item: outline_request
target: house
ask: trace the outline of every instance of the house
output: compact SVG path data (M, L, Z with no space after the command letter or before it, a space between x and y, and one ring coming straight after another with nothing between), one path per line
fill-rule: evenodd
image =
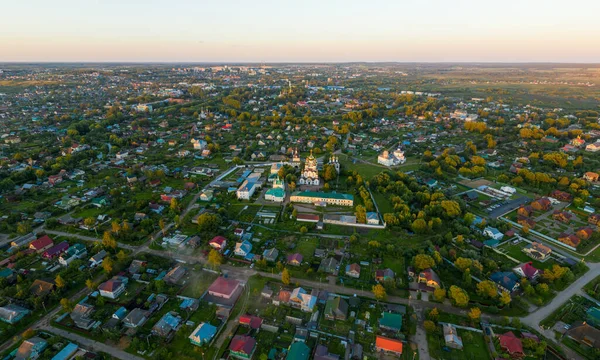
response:
M440 288L441 284L441 282L439 276L433 271L434 270L430 268L424 270L419 273L418 278L418 282L426 284L428 287L435 288L435 289Z
M260 329L261 326L263 322L263 320L259 317L252 315L245 314L240 316L239 321L240 325L242 325L250 327L250 328L255 330Z
M591 347L595 349L600 349L600 330L599 330L588 324L585 322L579 321L572 324L570 328L563 335L583 345Z
M590 307L586 312L586 321L592 325L592 326L599 327L600 325L600 308L598 307Z
M87 256L87 249L83 244L77 243L70 247L59 257L59 263L64 266L68 266L71 262L77 259L81 259L83 257Z
M130 328L137 328L143 326L148 319L150 313L140 308L134 308L123 320L123 326Z
M534 280L539 277L540 273L540 271L533 266L531 262L526 262L528 263L523 263L514 268L513 269L513 270L516 274L522 278L526 278L531 281L532 280Z
M564 202L568 202L572 201L572 195L566 192L559 190L553 190L550 195L551 197Z
M303 288L299 287L293 290L289 295L289 301L287 302L290 306L298 308L305 312L312 312L317 302L317 297L309 294Z
M325 318L332 321L336 320L340 320L345 321L347 318L348 307L348 303L344 300L338 296L333 298L329 299L326 303L324 314Z
M225 247L226 247L227 241L225 237L221 236L215 236L214 238L209 241L209 246L221 252L222 252Z
M588 218L588 223L594 225L600 225L600 214L590 214Z
M323 204L339 206L353 206L354 202L354 198L352 194L333 193L329 193L309 191L305 191L299 192L298 191L291 194L290 201L293 202L305 203L314 204Z
M572 213L564 211L559 210L555 210L552 216L554 220L560 221L564 223L569 224L573 215Z
M36 297L43 297L47 295L54 290L55 286L54 282L47 281L40 279L36 279L32 284L30 287L30 292Z
M121 320L125 318L127 314L127 310L125 307L121 307L115 311L112 315L112 318L117 320Z
M496 240L502 240L504 234L502 233L497 229L493 227L488 226L483 230L484 235Z
M546 211L550 209L552 205L551 201L548 198L544 197L531 202L531 206L532 208L537 211ZM529 217L531 215L525 215Z
M329 353L328 349L326 346L318 344L315 350L313 360L339 360L339 355Z
M533 206L529 205L531 206L520 206L518 210L517 209L517 214L524 217L529 217L533 214L534 210Z
M495 272L490 275L490 280L497 284L499 289L503 291L507 291L511 293L515 291L519 288L520 284L519 285L519 280L515 274L511 272Z
M47 342L39 337L36 336L29 339L24 340L22 344L18 348L14 357L15 360L37 359L43 352L47 348L48 344Z
M521 225L522 226L526 226L531 229L532 228L534 228L536 224L535 221L530 218L519 215L517 217L517 223Z
M216 335L217 329L216 327L208 323L200 323L190 335L188 338L192 344L199 346L203 346L205 344L210 343L214 336Z
M103 262L103 260L108 254L105 250L101 250L96 254L92 256L89 260L89 265L91 268L95 267L99 265Z
M69 343L58 352L51 360L60 360L75 359L74 355L76 354L79 349L78 345L74 343Z
M29 247L30 249L35 251L38 253L40 253L50 248L54 245L53 240L47 235L45 235L30 243Z
M379 282L383 282L389 280L394 280L395 276L394 272L391 269L387 268L388 269L384 269L376 270L375 275L375 280Z
M76 326L80 328L85 330L89 330L96 322L90 318L94 311L94 306L81 302L76 305L69 315L73 321Z
M236 335L231 341L229 347L229 356L240 359L251 359L256 349L256 340L250 336L244 335Z
M570 246L575 248L579 246L580 242L580 238L573 234L562 233L558 236L558 240L563 243Z
M586 172L582 178L590 182L597 182L599 179L599 174L594 172Z
M551 248L540 243L536 242L532 242L522 249L525 253L529 256L534 259L539 260L543 260L550 256L552 252Z
M499 343L502 350L508 353L511 357L516 358L521 358L525 356L521 340L511 331L506 333L498 336Z
M200 201L209 202L213 200L214 195L214 191L210 189L209 189L202 191L202 193L200 195Z
M135 259L133 259L128 269L128 272L133 275L134 274L138 273L143 268L147 266L147 262L141 260Z
M152 334L160 337L167 338L172 332L176 332L182 322L182 318L175 312L171 311L164 314L162 318L153 326L151 330Z
M233 298L238 291L243 287L237 280L229 278L219 277L212 283L208 290L208 294L218 298L229 299Z
M331 257L330 258L326 258L321 261L318 271L332 274L336 272L337 271L339 266L339 263L335 258Z
M279 251L275 248L270 248L272 249L265 249L263 253L263 258L269 262L276 262L277 259L279 255Z
M599 142L589 144L587 145L585 150L589 152L595 152L600 151L600 141L597 141Z
M287 353L286 360L308 360L311 354L311 350L305 342L301 341L294 341L290 346Z
M463 343L461 337L458 336L457 331L457 330L453 325L449 324L443 324L443 329L445 344L447 347L455 349L459 349L459 350L463 348Z
M403 344L400 340L396 340L388 338L381 336L377 336L376 339L375 348L377 352L395 355L401 358L403 349Z
M379 320L379 328L396 333L400 332L402 328L402 315L397 313L387 312L387 311L383 313L383 316Z
M303 258L302 254L298 253L294 253L296 254L292 254L287 257L287 263L294 266L300 266L303 260Z
M345 271L346 275L355 278L359 278L360 276L361 268L359 264L355 263L347 265Z
M10 324L15 324L28 314L31 312L27 309L22 307L14 304L7 304L7 305L0 307L0 321Z
M42 255L43 258L48 259L53 259L59 256L64 252L68 250L69 246L68 242L64 241L47 249Z
M112 299L116 299L121 294L125 291L127 281L127 278L117 276L99 285L98 288L101 296Z
M585 240L589 239L592 235L594 231L593 230L592 228L588 227L584 227L579 229L576 231L576 234L580 239Z
M177 265L168 272L167 273L163 279L166 283L173 284L177 284L180 280L186 273L187 271L183 266L179 265Z
M251 243L247 241L242 241L244 242L240 242L236 243L234 253L236 256L245 257L250 253L252 249L252 245Z

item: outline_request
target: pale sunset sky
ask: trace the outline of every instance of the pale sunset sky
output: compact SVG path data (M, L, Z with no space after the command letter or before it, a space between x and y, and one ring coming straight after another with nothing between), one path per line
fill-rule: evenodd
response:
M17 1L1 0L0 8L0 62L26 61L61 62L309 62L393 61L407 62L600 62L600 0L360 0L278 0L23 0Z

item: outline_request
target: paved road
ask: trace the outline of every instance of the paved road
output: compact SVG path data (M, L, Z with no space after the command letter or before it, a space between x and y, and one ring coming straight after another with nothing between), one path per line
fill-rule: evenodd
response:
M58 231L47 229L42 230L48 234L49 234L68 237L75 238L86 241L98 242L102 242L102 239L100 238L89 236L79 234L75 234L61 231ZM139 247L138 246L134 246L121 243L119 243L118 246L125 249L131 250L135 250Z
M415 335L411 337L413 342L417 344L418 348L419 358L421 360L430 360L431 358L429 353L428 344L426 332L423 325L424 319L424 315L422 309L417 312L418 323Z
M113 346L110 346L100 342L92 340L88 338L57 328L50 326L44 326L39 329L61 336L84 346L85 348L100 352L103 352L108 354L115 358L126 360L144 360L144 358L128 353Z

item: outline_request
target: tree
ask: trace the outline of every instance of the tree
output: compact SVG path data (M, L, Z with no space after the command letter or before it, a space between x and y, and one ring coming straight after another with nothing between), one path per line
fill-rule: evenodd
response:
M433 308L428 314L427 316L429 320L436 321L438 321L437 320L439 316L439 312L437 308Z
M426 221L424 219L418 218L420 219L416 219L412 224L411 227L414 232L417 233L421 234L427 232L428 228Z
M113 271L113 260L109 257L108 256L103 260L102 265L102 266L105 272L109 274Z
M161 230L163 234L164 234L164 233L166 226L165 222L163 218L162 217L159 221L159 227Z
M437 328L434 322L430 320L425 320L424 323L424 327L427 333L433 333L436 329Z
M536 286L536 291L542 295L547 295L549 292L549 287L547 284L541 283Z
M121 230L121 226L117 220L114 220L111 224L111 228L113 233L117 233L118 234Z
M413 259L413 267L414 265L416 271L420 272L421 271L432 267L435 266L435 261L431 256L424 254L417 254Z
M96 284L90 279L87 279L85 285L86 283L86 287L90 290L94 290L96 288Z
M511 300L512 300L510 295L511 294L506 291L503 291L500 296L499 300L501 305L505 306L509 304L510 304Z
M456 259L454 265L460 270L464 272L471 267L472 263L472 259L460 257Z
M117 254L117 260L120 262L124 262L127 258L127 254L122 250L120 250Z
M291 277L289 272L285 267L282 272L281 277L282 282L286 285L289 285L291 281Z
M170 209L174 211L177 211L179 207L179 204L177 199L176 198L172 198L170 202Z
M29 223L25 222L19 222L17 225L17 231L20 235L24 235L32 231L31 225Z
M211 213L204 213L199 216L197 221L200 232L214 232L218 230L218 228L221 224L221 218L219 215Z
M57 275L55 279L55 284L58 289L63 289L66 285L66 283L63 278L59 275Z
M208 264L214 269L218 268L222 263L223 259L221 253L215 249L211 249L211 250L208 257Z
M386 291L383 285L379 284L377 284L372 287L372 291L377 301L379 301L384 300L387 296Z
M481 315L481 311L479 308L475 307L473 308L471 308L468 314L469 318L473 321L476 321L480 319Z
M117 245L116 241L113 237L110 231L105 231L103 235L102 243L105 248L114 249L118 246Z
M60 301L60 303L62 307L65 312L71 312L73 309L74 308L73 303L66 298L62 298Z
M454 285L452 285L449 290L449 298L453 301L456 306L461 307L465 307L468 305L469 301L469 297L467 293L462 289L461 288Z
M433 294L436 301L442 302L446 297L446 290L441 288L436 288L438 289L435 289Z
M303 235L304 234L308 232L308 230L306 226L302 226L300 229L300 231Z
M496 298L498 294L497 291L496 284L489 280L484 280L477 284L477 288L476 291L478 295L485 297L492 298Z
M359 223L365 224L367 222L366 213L366 209L364 206L360 205L359 204L356 208L356 214L355 212L356 217L356 221Z
M96 222L94 218L93 217L89 217L84 219L84 225L89 228L91 228L95 223Z

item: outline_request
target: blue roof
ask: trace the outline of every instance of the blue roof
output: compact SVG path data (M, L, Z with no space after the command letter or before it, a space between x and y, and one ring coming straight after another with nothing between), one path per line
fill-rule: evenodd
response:
M214 326L208 323L202 323L192 335L198 337L200 340L200 342L207 342L211 340L214 336L216 334L217 328Z
M121 307L112 315L116 316L118 319L122 319L126 316L127 312L127 309L125 307Z
M180 308L187 308L191 306L194 302L194 299L190 298L185 298L180 305Z
M499 245L500 241L495 239L492 239L484 241L484 245L491 247L495 247Z
M251 260L253 259L255 255L251 253L248 253L245 257L246 260Z
M496 283L507 289L513 289L518 282L519 281L517 277L514 273L510 272L496 272L490 275L490 279Z
M70 358L77 350L79 348L77 344L71 343L67 345L51 359L54 360L66 360Z

